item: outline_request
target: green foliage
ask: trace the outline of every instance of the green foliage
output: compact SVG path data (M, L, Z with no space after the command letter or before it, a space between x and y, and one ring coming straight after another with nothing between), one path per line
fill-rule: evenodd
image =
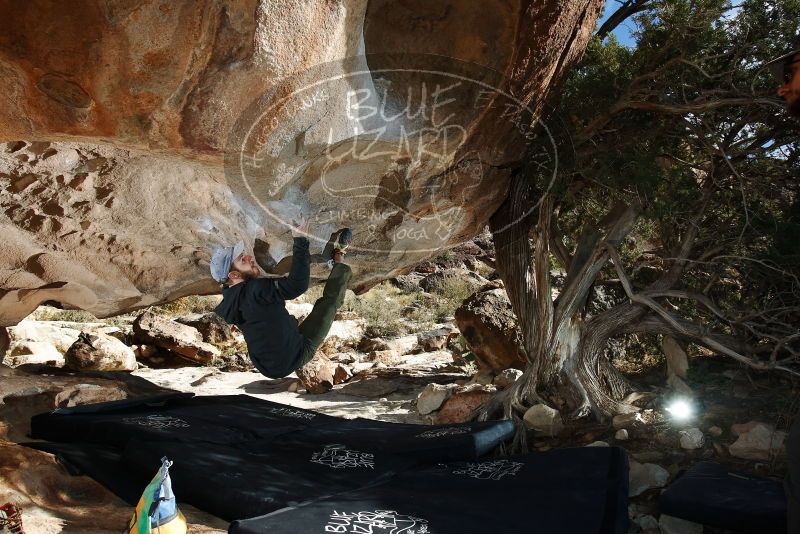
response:
M354 312L365 319L367 328L371 335L383 337L391 337L405 334L408 330L408 325L401 320L404 308L414 301L413 295L405 294L399 289L384 281L362 295L357 296L352 293L348 293L344 302L343 309Z
M474 292L473 285L463 278L456 276L444 276L442 281L434 286L432 292L437 298L434 305L434 315L437 322L441 322L454 315L456 309Z
M795 332L800 322L796 308L800 298L800 190L799 120L790 118L774 96L778 86L762 65L786 51L800 24L800 0L737 1L737 10L728 0L652 0L648 9L634 17L636 46L627 48L612 38L592 40L580 65L572 72L546 120L556 143L558 158L557 184L550 192L556 200L557 226L568 250L574 250L582 231L595 229L615 201L637 208L639 216L632 231L618 249L636 290L642 290L663 276L673 265L680 246L690 231L697 230L686 268L673 287L707 295L730 319L722 321L692 300L674 299L662 303L682 317L743 338L755 345L764 342L764 332L779 338ZM758 315L759 328L745 327L739 320L767 310L790 310L780 316ZM617 278L613 266L607 265L601 277Z

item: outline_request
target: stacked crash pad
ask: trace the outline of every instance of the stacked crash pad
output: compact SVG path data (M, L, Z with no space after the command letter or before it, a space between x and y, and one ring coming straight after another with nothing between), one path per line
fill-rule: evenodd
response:
M32 437L49 441L28 444L55 454L74 473L90 476L133 504L165 455L175 462L170 471L177 498L232 522L231 532L282 532L269 522L286 520L310 527L297 528L292 532L325 532L326 522L312 528L330 506L339 507L342 502L359 503L358 511L393 510L426 519L428 532L484 532L497 523L497 511L502 509L503 523L519 532L627 532L627 460L621 449L567 449L513 458L480 459L514 434L513 425L507 421L431 426L399 424L360 419L346 420L243 395L208 397L178 394L55 410L32 418ZM453 522L459 514L468 519Z
M710 462L699 462L683 472L659 497L660 512L690 521L733 531L763 534L774 533L785 533L787 529L787 505L783 482L729 469L725 466Z

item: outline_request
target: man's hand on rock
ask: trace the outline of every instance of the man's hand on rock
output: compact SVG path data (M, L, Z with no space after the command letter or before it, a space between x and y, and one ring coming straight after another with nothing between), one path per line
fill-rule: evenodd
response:
M309 219L301 215L298 218L298 220L292 220L292 227L291 232L293 238L300 237L307 237L309 224Z

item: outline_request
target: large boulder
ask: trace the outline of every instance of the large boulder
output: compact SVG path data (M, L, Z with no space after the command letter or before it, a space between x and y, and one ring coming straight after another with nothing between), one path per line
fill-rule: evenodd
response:
M500 289L492 289L487 291L479 292L468 298L455 312L455 318L458 328L466 340L468 346L474 355L479 366L494 371L501 371L508 368L525 369L526 360L522 346L522 339L513 310L504 290Z
M100 333L92 333L82 332L77 340L67 351L64 357L65 367L77 371L134 371L137 366L135 353L132 349L114 337Z
M133 324L133 331L135 339L139 343L154 345L172 352L184 358L194 362L204 364L209 363L221 353L216 347L204 342L201 333L195 328L175 322L166 317L150 312L146 312L137 317Z
M244 238L269 274L283 274L291 261L291 238L284 221L301 209L314 220L312 252L319 253L335 227L354 228L353 289L359 292L477 234L505 198L512 168L526 155L529 124L535 124L549 93L581 56L602 10L603 0L534 0L476 2L447 0L240 1L211 0L183 3L143 0L134 3L87 0L77 9L68 1L46 5L5 3L0 8L0 141L0 185L3 287L0 293L0 326L15 324L43 302L54 301L104 317L196 294L218 294L220 286L209 277L208 262L215 248ZM325 264L316 261L311 273L316 279L328 276Z

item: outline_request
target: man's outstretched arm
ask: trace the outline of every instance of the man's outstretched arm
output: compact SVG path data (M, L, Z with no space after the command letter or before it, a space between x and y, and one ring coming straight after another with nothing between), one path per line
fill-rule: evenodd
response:
M294 237L293 242L293 252L291 268L287 277L279 278L274 279L276 292L281 299L286 300L290 300L298 297L304 293L308 288L310 275L310 265L309 242L307 238L303 237Z
M291 268L288 277L276 279L275 284L276 291L279 297L284 300L290 300L298 297L304 293L308 288L310 276L310 265L309 242L307 238L309 222L307 218L301 217L299 222L293 220L292 237L293 235L293 252Z

